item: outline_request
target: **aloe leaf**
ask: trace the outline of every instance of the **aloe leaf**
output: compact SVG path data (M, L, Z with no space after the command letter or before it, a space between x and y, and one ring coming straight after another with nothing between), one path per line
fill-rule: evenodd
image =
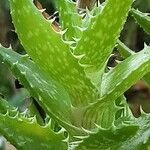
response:
M134 52L128 48L125 44L120 41L118 41L118 43L117 48L120 53L124 59L125 58L126 58L134 54ZM150 85L150 73L147 73L143 78L145 82L149 85Z
M29 90L33 97L35 97L37 101L42 107L46 112L49 115L55 119L63 126L67 128L67 126L71 133L72 128L74 131L74 127L71 124L73 123L71 105L70 98L68 94L63 87L51 78L45 74L37 67L35 63L30 60L29 60L27 56L22 56L18 54L10 49L2 48L1 46L0 50L0 54L7 63L14 74L28 90Z
M95 100L97 96L96 90L92 84L89 79L86 78L83 68L79 66L78 61L74 57L71 52L68 45L64 43L61 37L61 33L56 33L53 29L49 21L45 19L40 11L36 8L31 0L10 0L11 4L11 11L14 24L19 37L23 45L27 52L33 60L34 62L38 64L39 68L45 72L55 80L59 82L68 92L72 98L72 106L81 106L86 105L90 102Z
M140 12L140 11L133 9L132 8L132 13L134 17L137 22L144 30L145 31L149 34L150 34L150 16L149 18L148 14Z
M50 124L48 124L45 126L41 126L37 123L35 118L29 118L29 119L22 115L16 110L10 111L7 110L7 112L3 114L1 110L0 117L0 134L1 134L12 144L18 149L26 150L30 149L37 150L46 149L44 150L55 149L60 149L60 147L65 150L67 149L67 140L65 143L65 138L63 132L61 133L56 133L50 129ZM1 101L0 102L0 108L3 108L1 107L2 105L4 110L6 111L8 105L5 100ZM12 113L13 111L13 115Z
M60 21L61 26L63 30L67 30L65 34L64 35L66 40L73 40L73 38L78 38L80 32L78 28L77 27L81 26L82 17L78 14L77 10L76 3L75 3L71 0L59 0L58 2L58 6Z
M94 122L101 125L100 115L98 114L101 114L101 109L100 109L104 102L105 106L107 106L108 103L111 103L113 106L113 101L117 99L120 96L138 80L140 79L150 71L149 69L150 67L150 47L146 46L144 50L129 57L121 63L116 66L115 68L104 75L103 78L101 86L101 96L100 100L92 104L87 109L84 114L84 122L88 122L91 127ZM103 107L103 109L107 109L107 107ZM103 116L104 118L106 117L104 116Z
M100 13L92 18L89 27L84 31L81 39L78 43L74 51L74 55L80 56L81 54L80 63L85 66L87 74L88 73L94 73L97 78L97 81L92 81L96 84L100 84L101 81L100 78L103 73L108 59L113 49L125 22L127 16L131 6L132 2L132 0L127 0L123 1L117 0L107 0L107 2L104 7L101 13Z
M117 97L116 98L125 91L133 84L139 79L143 77L144 75L150 71L149 69L150 61L150 48L149 46L145 46L144 50L129 57L121 63L119 64L113 69L109 72L104 75L102 84L101 95L102 97L107 95L108 98L111 94L112 92L113 98ZM110 82L111 79L111 84Z
M107 150L105 149L118 150L128 150L126 149L135 150L142 150L140 149L147 150L150 145L150 115L143 114L140 118L136 119L125 119L125 122L123 118L122 117L121 123L116 126L113 126L109 129L105 129L99 128L99 129L96 133L90 134L88 138L83 139L83 142L80 143L79 146L76 147L76 150L81 150L88 149L86 150L100 149Z

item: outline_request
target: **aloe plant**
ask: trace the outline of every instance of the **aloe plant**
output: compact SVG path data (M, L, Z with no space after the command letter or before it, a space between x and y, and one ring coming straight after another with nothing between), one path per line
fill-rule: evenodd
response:
M21 55L11 50L11 48L7 49L1 46L0 49L0 55L16 77L37 101L39 105L43 108L49 119L42 124L35 118L39 115L34 112L34 117L28 112L21 113L9 104L3 98L0 102L0 133L18 149L26 150L31 149L35 150L48 149L64 150L79 149L95 150L102 149L126 149L148 149L150 133L149 129L150 125L149 121L150 115L143 112L141 117L137 119L133 117L125 101L124 92L138 80L144 78L149 84L150 60L150 47L145 45L145 48L140 52L134 53L122 43L119 40L120 33L123 27L129 12L131 10L136 19L144 29L148 32L149 25L150 21L145 16L131 8L133 0L109 0L95 7L91 10L86 10L84 17L78 13L78 9L75 3L70 0L58 0L58 6L60 21L60 27L59 31L55 31L53 23L54 20L48 20L43 17L42 10L38 10L35 6L32 0L10 0L11 13L13 20L13 24L21 42L27 53L26 55ZM117 42L117 48L125 59L113 68L108 70L107 63ZM61 129L56 132L52 126L58 123Z

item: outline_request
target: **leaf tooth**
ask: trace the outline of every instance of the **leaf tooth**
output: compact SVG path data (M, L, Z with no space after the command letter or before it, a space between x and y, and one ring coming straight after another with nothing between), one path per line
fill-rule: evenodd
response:
M28 117L27 120L28 118L28 123L31 124L37 123L37 119L35 114L33 117Z
M131 124L133 124L133 120L127 120L122 122L124 123L121 125L126 125L124 126Z
M46 8L42 8L44 9L38 9L38 11L42 13L46 11Z
M80 31L82 32L88 29L86 28L88 27L85 27L73 26L75 27Z
M62 141L66 143L66 142L69 143L69 136L68 136L63 140Z
M22 56L21 59L30 59L31 57L27 54L26 54Z
M16 114L14 115L14 117L11 118L18 118L19 117L19 112L18 111L16 111ZM18 109L17 109L18 110Z
M21 74L25 76L26 75L26 71L21 71Z
M115 68L109 66L107 67L110 71L114 69Z
M58 32L56 32L62 36L67 32L68 28L65 29Z
M26 110L20 113L23 117L26 117L28 110L29 109L24 109Z
M66 131L65 128L61 128L56 134L61 134L65 132Z
M75 42L79 42L80 40L80 38L78 37L73 37L73 39Z
M12 46L11 43L7 49L12 50Z
M76 47L72 45L71 44L70 48L72 51L73 52L74 51Z
M95 132L84 128L85 127L81 127L84 132L88 134L95 134Z
M144 112L142 108L142 106L140 106L140 109L141 115L148 115L148 113Z
M94 16L92 15L90 10L86 7L86 15L90 18L94 18Z
M52 122L51 118L45 125L44 128L51 128Z
M88 64L84 64L80 62L80 59L79 61L79 65L85 69L86 71L86 69L89 70L91 70L88 68L92 68L93 65Z
M148 45L147 46L146 42L144 42L144 49L142 50L149 51L150 51L150 49Z
M64 40L64 44L65 43L71 46L72 45L77 43L74 41L68 41Z
M17 64L20 62L17 61L15 62L14 62L12 67L13 69L13 65L15 67L17 67Z
M56 21L56 17L51 18L51 16L48 18L48 22L51 24L55 22Z
M32 123L37 123L38 122L35 114L32 119Z
M79 13L78 13L80 17L80 18L84 18L86 14L86 12L84 11L79 11Z
M74 141L69 144L76 146L84 141L82 140L78 141Z
M73 137L81 140L83 140L89 137L89 135L85 135L81 136L75 136Z
M105 130L105 128L104 128L100 125L99 125L96 123L93 124L97 127L96 128L103 130Z
M28 142L24 141L21 141L23 142L18 142L18 146L21 147L22 147Z
M79 60L83 58L85 55L86 54L83 54L79 55L72 55Z
M9 116L9 111L8 109L4 115L5 116Z
M122 63L123 61L115 59L117 60L114 61L118 64Z
M59 14L59 11L55 11L50 17L50 19L54 17Z

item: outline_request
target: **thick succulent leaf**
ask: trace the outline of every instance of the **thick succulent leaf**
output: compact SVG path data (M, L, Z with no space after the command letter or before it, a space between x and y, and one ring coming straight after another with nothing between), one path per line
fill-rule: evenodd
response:
M72 102L73 106L77 106L86 105L90 102L94 101L96 99L96 95L95 90L90 80L86 78L83 68L79 66L78 61L73 56L70 50L69 51L69 46L62 41L60 33L56 33L52 28L49 21L45 20L40 11L36 8L31 0L10 0L11 4L11 9L13 21L14 24L19 37L23 45L27 52L34 61L38 66L54 79L64 86L72 97Z
M137 22L146 32L150 34L150 16L149 18L148 14L140 12L140 11L133 9L132 8L132 13L134 17Z
M11 111L7 110L7 112L3 114L1 110L0 117L0 134L2 135L18 149L26 150L30 149L37 150L46 149L44 150L56 149L56 150L61 148L65 150L67 149L67 142L65 142L65 138L63 132L61 133L56 133L50 129L50 124L48 124L45 126L41 126L38 124L37 123L35 118L31 118L29 119L24 116L15 110ZM8 107L8 106L7 102L3 100L4 101L0 101L0 109L2 105L6 112L6 110ZM13 111L13 115L12 113Z
M126 58L134 54L134 52L130 49L123 43L120 41L118 41L118 43L117 48L119 52L123 58ZM145 82L149 85L150 85L150 73L147 73L143 78Z
M129 57L121 63L116 66L115 68L104 75L103 78L101 86L101 99L95 103L91 104L91 106L89 106L85 112L84 117L84 122L89 122L90 125L94 124L94 122L98 124L101 124L101 120L99 120L100 116L97 114L101 113L101 111L100 107L101 107L103 103L107 105L107 103L111 103L113 106L113 101L117 99L120 96L138 80L140 79L146 74L150 71L149 69L150 67L150 47L146 46L144 50ZM102 109L107 109L107 107L106 107Z
M73 38L78 38L80 32L78 28L77 27L81 26L82 17L78 14L76 4L71 0L59 0L58 3L58 8L59 12L60 22L62 29L63 30L67 29L66 33L64 35L66 40L73 40Z
M119 129L116 128L115 130L114 128L107 130L101 129L100 128L98 132L94 134L94 133L90 135L87 139L84 139L82 143L74 149L79 150L91 150L96 149L109 150L107 149L114 150L127 150L122 147L127 146L125 147L131 150L131 148L128 140L127 145L126 144L127 140L132 138L132 136L134 136L138 129L138 127L136 126L132 126L132 125L130 126L125 126Z
M109 72L104 75L103 78L101 93L102 98L103 97L107 95L107 98L116 98L122 94L125 91L133 84L139 79L143 77L144 75L150 71L149 69L150 61L150 47L147 46L146 45L144 50L129 57L125 60L119 64L113 69Z
M138 119L133 120L129 121L130 120L126 119L126 122L119 124L118 125L106 130L106 129L99 128L99 131L90 135L88 135L90 136L82 141L76 149L77 150L85 150L83 149L90 150L96 149L109 150L107 149L114 150L128 150L126 149L135 150L145 150L149 149L150 143L150 115L144 115Z
M132 0L127 0L123 1L117 0L107 0L107 2L101 13L93 17L89 26L83 33L81 40L78 43L74 51L75 55L79 56L81 55L80 59L80 63L83 64L86 69L87 73L96 73L94 74L97 78L97 81L92 81L97 85L100 81L100 76L101 76L103 72L108 59L112 51L119 36L121 30L126 19L128 12L130 9L132 2Z
M2 48L1 46L0 50L0 54L7 63L14 74L26 88L30 91L31 95L36 98L37 101L50 116L55 118L61 125L66 127L67 126L69 130L68 124L71 124L73 121L71 116L72 114L70 99L68 95L62 86L45 74L36 66L34 62L33 62L26 56L22 56L18 54L10 49Z

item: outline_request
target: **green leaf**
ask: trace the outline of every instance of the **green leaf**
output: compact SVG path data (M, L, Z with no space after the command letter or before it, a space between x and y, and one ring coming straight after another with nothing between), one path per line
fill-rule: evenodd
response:
M129 57L121 63L119 64L112 70L107 73L104 74L101 86L101 95L102 97L96 102L92 104L86 110L83 116L84 116L84 122L88 122L92 127L94 124L94 123L99 124L101 124L101 119L100 121L101 115L101 110L100 108L106 109L108 108L107 106L108 104L113 105L113 101L117 99L120 96L128 89L138 80L140 79L146 74L150 71L149 69L150 67L150 47L146 46L144 50ZM106 117L104 116L103 116L104 118ZM104 103L104 107L103 105Z
M121 123L116 126L113 126L109 129L105 129L99 128L99 129L96 133L92 133L86 138L82 140L84 141L80 143L79 146L76 147L76 150L91 150L96 149L109 150L107 149L116 150L128 150L126 149L135 150L146 150L149 148L150 144L150 115L144 115L138 119L132 120L131 121L127 119L124 123L122 119Z
M144 30L146 32L149 34L150 34L150 16L149 18L148 14L140 12L140 11L133 9L132 8L132 13L134 17L137 22Z
M107 2L101 13L100 13L92 18L91 22L88 28L84 31L80 41L78 43L74 51L74 54L81 57L79 59L81 64L86 68L86 72L89 74L89 78L94 72L94 77L92 76L91 78L97 78L92 82L96 84L100 84L101 80L101 77L103 73L108 59L110 55L111 54L117 40L122 29L131 6L132 2L132 0L127 0L123 1L117 0L107 0Z
M123 58L126 58L134 54L134 52L128 48L125 44L120 41L118 41L118 43L117 48L119 52ZM147 84L150 85L150 73L148 73L143 77L144 81L146 81Z
M50 123L45 126L41 126L38 124L37 123L34 117L29 119L24 116L15 110L11 111L13 110L7 111L7 113L2 114L1 112L0 115L0 134L1 134L18 149L26 150L30 149L37 150L46 149L44 150L54 149L59 150L61 146L62 150L66 150L68 146L67 145L67 141L65 141L65 138L63 132L57 133L51 130L50 125ZM6 101L5 103L4 99L3 101L0 101L0 106L5 105L6 105L6 107L3 109L7 109ZM13 111L13 116L12 114Z
M46 112L49 115L55 119L63 126L69 129L75 128L71 125L73 122L71 106L70 98L69 96L63 87L39 69L34 62L30 60L27 56L22 56L18 54L10 49L2 48L1 46L0 50L0 54L7 63L14 74L29 91L33 97L35 97L37 101L42 107Z
M123 58L126 58L134 54L134 51L130 50L126 45L119 40L118 40L117 44L117 48L119 52Z
M60 22L62 29L63 30L67 29L66 33L64 35L66 40L73 40L73 38L78 38L80 32L78 28L77 27L81 26L82 17L78 14L77 10L76 3L75 3L71 0L59 0L58 3L58 8L59 12Z
M83 127L87 129L91 129L96 127L95 124L97 124L104 128L109 128L112 124L114 122L116 113L122 108L117 106L116 107L115 100L113 101L104 101L106 100L102 101L101 99L101 102L96 106L91 108L91 107L86 110L84 115L83 118Z
M110 99L115 98L116 98L122 94L125 91L133 84L139 79L143 77L144 75L150 71L149 69L150 61L150 47L146 46L145 46L144 50L129 57L119 64L113 69L109 72L104 75L103 78L101 93L102 98L103 97L107 95L107 99L109 97Z
M45 19L40 11L36 8L31 0L10 0L11 4L11 9L13 21L14 24L19 37L25 49L30 56L33 60L41 69L55 80L59 82L67 90L69 94L72 98L72 106L81 106L86 105L90 102L95 101L97 95L96 90L92 84L89 79L86 78L83 68L79 66L78 61L74 57L71 52L68 45L64 43L61 37L61 33L56 33L53 29L49 21Z

